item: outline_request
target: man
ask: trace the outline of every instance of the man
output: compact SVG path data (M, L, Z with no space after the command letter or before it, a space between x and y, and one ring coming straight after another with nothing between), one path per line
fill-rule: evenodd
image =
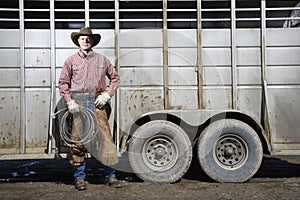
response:
M112 138L108 122L108 114L107 112L110 108L109 101L114 94L119 84L120 78L110 61L104 56L93 51L92 48L99 43L101 38L100 34L93 34L91 29L88 27L82 27L79 32L72 32L71 37L74 44L80 48L78 52L67 58L62 69L59 81L59 90L67 105L68 111L73 114L72 133L72 139L80 141L80 134L84 131L84 127L81 114L80 116L82 107L87 108L95 117L95 125L97 129L98 138L101 138L99 150L100 156L96 156L104 166L105 177L108 185L118 188L122 186L115 176L115 170L109 166L117 163L118 159L115 145ZM85 177L85 162L84 158L86 150L85 144L77 143L72 145L70 151L70 162L74 169L75 188L79 190L86 190ZM106 89L106 76L110 81L110 82L107 92ZM93 102L89 104L85 102Z

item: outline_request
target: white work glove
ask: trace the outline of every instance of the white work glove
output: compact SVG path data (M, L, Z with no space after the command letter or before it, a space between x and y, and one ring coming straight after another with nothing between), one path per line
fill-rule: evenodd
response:
M106 92L104 92L100 94L96 99L94 103L97 108L101 108L103 106L111 99L110 95Z
M72 101L67 102L67 106L70 113L75 114L73 113L79 112L79 106L74 100L70 100Z

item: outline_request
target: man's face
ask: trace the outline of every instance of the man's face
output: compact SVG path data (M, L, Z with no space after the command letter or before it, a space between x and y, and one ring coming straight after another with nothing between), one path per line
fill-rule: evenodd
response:
M78 40L79 46L80 44L80 49L84 50L87 51L85 50L90 50L92 47L93 41L92 37L88 36L79 36Z

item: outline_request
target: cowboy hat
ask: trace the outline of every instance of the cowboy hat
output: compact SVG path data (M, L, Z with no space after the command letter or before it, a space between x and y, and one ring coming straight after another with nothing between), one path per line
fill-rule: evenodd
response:
M79 35L80 36L91 36L93 38L93 42L92 47L96 46L100 41L101 37L101 35L99 34L93 34L91 29L88 27L82 27L79 32L72 32L71 34L71 38L74 44L79 47L80 46L78 42Z

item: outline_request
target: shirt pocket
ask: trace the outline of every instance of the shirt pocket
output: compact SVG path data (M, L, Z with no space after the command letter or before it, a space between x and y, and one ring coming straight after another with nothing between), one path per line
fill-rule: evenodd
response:
M80 80L85 77L86 73L84 71L84 67L80 65L74 65L72 66L73 74L73 79L78 80Z
M99 78L105 77L106 73L106 68L103 66L94 66L94 71L95 69L94 74Z
M81 67L78 65L73 65L72 68L73 73L78 73L79 72Z

